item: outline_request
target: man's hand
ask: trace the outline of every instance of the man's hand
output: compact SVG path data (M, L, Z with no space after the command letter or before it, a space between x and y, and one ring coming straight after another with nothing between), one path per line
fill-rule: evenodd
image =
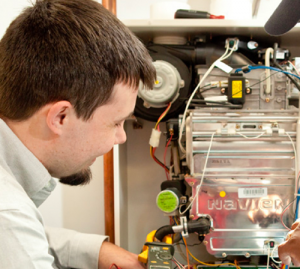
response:
M295 266L299 267L300 265L300 219L298 219L292 226L292 230L288 233L286 241L278 246L278 251L279 257L284 264L289 265L292 261Z
M113 264L114 263L122 269L145 269L145 268L138 260L138 255L129 252L111 243L107 242L103 242L102 246L101 246L99 254L98 269L109 269L112 263Z

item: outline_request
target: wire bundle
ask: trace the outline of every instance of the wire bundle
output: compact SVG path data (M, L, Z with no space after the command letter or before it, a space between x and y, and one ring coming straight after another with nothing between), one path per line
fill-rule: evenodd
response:
M154 161L162 167L163 167L166 173L169 173L169 169L166 165L156 158L155 154L156 148L157 147L154 147L150 146L150 155L154 160ZM171 103L170 102L166 109L161 115L156 123L156 124L154 129L159 131L159 124L162 120L167 114L169 111L171 107Z
M289 269L289 265L282 264L281 267L281 269Z
M185 123L186 118L188 109L196 93L199 89L202 84L211 72L216 65L220 62L230 57L233 52L233 50L232 48L235 47L235 43L231 49L230 47L229 49L229 41L227 44L225 53L218 59L213 63L204 75L194 90L190 97L188 101L183 115L182 122L180 127L179 138L178 142L180 148L183 153L186 153L186 151L183 147L181 143L182 138L183 130Z

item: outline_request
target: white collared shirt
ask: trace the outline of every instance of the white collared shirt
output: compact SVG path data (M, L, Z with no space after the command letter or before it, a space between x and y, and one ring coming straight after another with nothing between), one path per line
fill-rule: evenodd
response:
M56 181L51 176L39 160L30 152L5 123L4 121L0 119L0 269L29 269L72 268L97 269L99 253L102 242L108 238L104 236L78 233L72 230L44 227L42 217L38 211L37 207L43 203L51 193L56 185Z

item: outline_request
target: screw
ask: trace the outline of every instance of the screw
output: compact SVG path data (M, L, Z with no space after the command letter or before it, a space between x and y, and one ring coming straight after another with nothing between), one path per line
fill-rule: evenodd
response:
M236 125L236 129L240 129L240 126L238 125Z
M268 104L270 102L270 98L266 98L265 100Z
M222 94L224 94L226 90L224 89L226 88L222 88L221 91Z
M258 126L259 129L263 129L262 128L261 124L260 126Z
M246 253L245 256L246 258L250 258L251 254L250 256L250 253Z
M208 244L208 241L203 241L203 244L206 245Z
M222 257L225 258L227 257L227 255L224 251L224 253L222 253Z
M195 216L194 215L190 215L189 218L189 219L193 219Z
M180 203L182 204L186 204L187 202L186 196L182 196L181 198L180 196Z
M248 89L247 87L246 92L248 95L251 91L251 89L249 88Z
M190 182L189 185L192 186L194 185L194 182Z

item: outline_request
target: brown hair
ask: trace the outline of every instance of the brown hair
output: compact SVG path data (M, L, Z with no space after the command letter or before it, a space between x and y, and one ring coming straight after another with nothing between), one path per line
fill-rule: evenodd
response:
M88 120L97 107L107 102L116 83L121 82L137 88L140 80L144 83L147 88L152 88L155 78L155 70L152 64L152 60L143 44L113 15L100 4L92 0L37 0L35 5L24 10L10 25L0 43L0 115L11 120L22 120L27 119L43 106L49 103L62 100L67 100L73 105L78 117Z

